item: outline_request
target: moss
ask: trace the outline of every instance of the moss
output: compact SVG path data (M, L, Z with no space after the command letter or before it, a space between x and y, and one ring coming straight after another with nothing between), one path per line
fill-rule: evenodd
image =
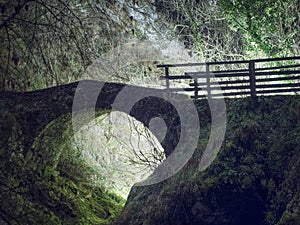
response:
M93 170L83 160L77 150L72 147L72 132L70 120L70 115L66 115L62 116L48 125L39 135L35 140L34 144L28 149L22 150L25 148L22 141L22 135L19 122L15 118L14 113L8 112L2 114L1 120L5 121L0 128L5 131L5 136L2 140L0 159L2 163L0 165L0 224L43 224L47 225L68 224L111 224L124 206L124 200L112 193L105 192L104 187L93 185L88 178Z
M225 140L217 157L207 170L200 172L198 166L202 151L206 146L209 133L209 126L210 120L207 111L208 109L203 102L196 102L199 112L199 116L202 130L200 136L199 145L193 157L185 167L177 174L163 183L149 187L136 188L131 192L126 205L116 224L120 225L125 224L176 224L235 225L239 224L276 225L290 224L295 225L299 224L299 211L300 207L299 196L300 164L299 166L300 126L299 108L300 100L299 96L260 97L256 103L248 99L241 99L227 100L228 121Z

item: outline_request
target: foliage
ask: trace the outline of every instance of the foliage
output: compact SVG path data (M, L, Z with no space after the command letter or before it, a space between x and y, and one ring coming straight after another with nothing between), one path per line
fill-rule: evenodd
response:
M179 36L193 52L200 60L213 61L215 60L220 61L236 59L284 56L291 56L299 54L299 42L300 38L298 30L300 25L299 8L299 1L295 0L281 1L283 0L257 0L253 1L249 0L223 0L211 1L207 0L203 1L190 0L178 1L173 0L169 1L160 0L156 2L157 9L161 17L169 23L174 24L176 32Z
M229 29L227 21L223 17L222 12L215 1L198 1L192 0L176 1L177 0L166 1L160 0L156 2L157 11L162 19L175 26L175 30L180 39L185 43L186 47L191 48L191 55L198 60L207 61L222 61L226 60L239 59L243 58L244 48L239 32L233 32Z
M70 82L80 79L83 72L90 63L102 53L118 43L121 39L130 36L128 29L132 24L126 21L128 13L125 9L117 4L110 1L90 1L70 0L66 1L60 0L51 1L39 0L19 0L17 1L5 0L0 2L0 45L1 49L0 58L0 71L1 75L0 86L0 90L16 90L21 91L30 90L34 90ZM118 18L124 16L124 21Z
M281 1L283 0L257 0L253 1L247 0L221 0L217 2L221 8L224 16L229 23L233 31L243 33L243 39L249 52L255 52L262 51L268 56L287 56L299 54L299 40L300 38L298 30L300 25L299 8L299 2L295 0Z

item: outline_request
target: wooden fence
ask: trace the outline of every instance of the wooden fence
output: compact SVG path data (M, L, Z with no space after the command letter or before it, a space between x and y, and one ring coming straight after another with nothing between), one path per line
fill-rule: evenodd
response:
M164 68L165 75L160 78L166 80L166 88L172 92L189 92L192 98L217 97L227 96L238 97L250 96L255 99L257 95L276 94L290 94L300 92L300 56L296 57L277 58L267 59L262 59L238 61L215 62L201 63L172 64L158 65L157 68ZM175 83L180 81L185 81L183 82L189 85L186 87L178 88ZM175 84L171 85L173 81Z

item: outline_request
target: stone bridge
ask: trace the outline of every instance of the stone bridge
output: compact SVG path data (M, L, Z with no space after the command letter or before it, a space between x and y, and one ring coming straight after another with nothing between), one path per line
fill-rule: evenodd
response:
M166 96L168 93L164 90L133 86L116 83L105 83L97 81L89 81L87 80L36 91L28 92L4 92L0 94L0 99L2 111L2 121L7 120L7 113L13 113L15 116L23 137L24 157L30 149L36 138L45 128L49 124L56 119L63 115L91 110L97 112L109 111L114 110L127 113L142 123L149 128L150 120L158 117L164 120L166 128L166 132L165 137L161 143L167 157L170 155L178 143L180 138L181 127L180 125L181 121L178 112L173 105L160 96ZM117 97L125 87L131 93L123 98L124 104L113 105ZM127 109L129 99L136 96L140 93L145 93L144 98L134 103L129 113ZM89 103L90 93L95 93L97 97L93 104ZM75 93L78 97L76 107L74 107L74 103ZM159 130L151 130L154 135L158 135Z

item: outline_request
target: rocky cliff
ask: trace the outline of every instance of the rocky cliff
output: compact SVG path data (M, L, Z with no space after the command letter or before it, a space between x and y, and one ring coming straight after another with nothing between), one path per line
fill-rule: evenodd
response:
M227 106L228 120L225 140L219 154L210 167L202 172L198 170L202 152L206 145L210 119L210 113L206 101L197 101L201 126L201 137L198 148L192 158L183 170L170 179L156 185L140 187L133 187L126 204L119 218L115 224L174 225L254 225L298 225L300 220L300 189L299 176L300 166L299 162L300 158L299 148L300 144L300 96L262 97L255 103L248 99L227 100Z

